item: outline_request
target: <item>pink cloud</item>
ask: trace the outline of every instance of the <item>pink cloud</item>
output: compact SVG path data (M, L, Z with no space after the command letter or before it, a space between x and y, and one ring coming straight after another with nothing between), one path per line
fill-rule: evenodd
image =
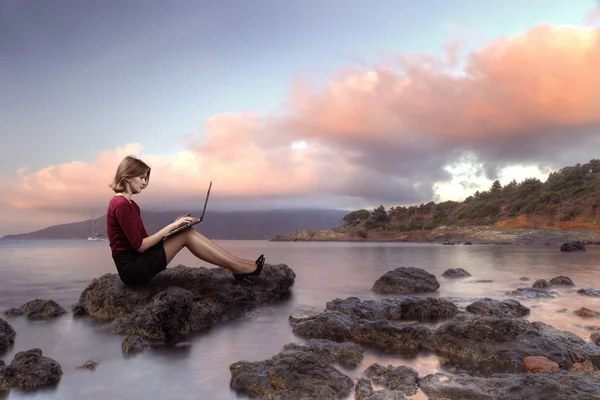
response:
M457 160L466 152L473 153L490 165L505 165L511 162L562 162L559 156L582 157L593 149L592 143L599 138L600 114L600 29L540 25L516 36L498 39L470 54L460 64L457 43L445 45L446 55L440 58L429 55L395 55L394 66L339 70L323 88L312 87L304 80L294 81L283 115L221 114L207 120L201 133L190 138L188 149L169 159L144 153L142 145L136 143L100 153L93 163L75 161L34 171L22 170L2 191L4 204L16 209L57 210L103 208L112 194L108 185L119 161L127 154L137 154L153 167L152 178L145 197L148 204L178 199L202 199L209 180L215 182L213 198L217 201L250 199L295 198L314 194L346 196L352 198L368 197L393 203L430 201L434 184L450 178L443 167ZM290 145L304 140L307 147ZM578 132L578 140L574 144L571 133ZM569 144L571 153L562 150Z
M583 21L584 25L591 26L595 26L600 24L600 6L592 9L587 12L585 16Z

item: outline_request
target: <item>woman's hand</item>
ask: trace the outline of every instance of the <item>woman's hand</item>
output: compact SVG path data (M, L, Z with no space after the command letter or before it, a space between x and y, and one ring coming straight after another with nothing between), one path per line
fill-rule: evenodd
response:
M191 216L191 214L184 214L186 215L181 215L174 219L176 220L173 221L177 221L177 220L183 217Z
M192 217L189 215L185 215L177 218L174 222L169 225L170 229L171 230L176 228L180 226L185 223L192 222L196 220L196 218Z

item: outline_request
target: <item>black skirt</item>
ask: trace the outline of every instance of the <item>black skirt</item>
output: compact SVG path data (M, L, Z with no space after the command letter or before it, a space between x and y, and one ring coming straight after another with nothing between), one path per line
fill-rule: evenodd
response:
M120 278L123 283L128 286L138 286L146 283L153 279L157 274L166 269L167 263L163 240L142 253L134 250L116 254L113 258Z

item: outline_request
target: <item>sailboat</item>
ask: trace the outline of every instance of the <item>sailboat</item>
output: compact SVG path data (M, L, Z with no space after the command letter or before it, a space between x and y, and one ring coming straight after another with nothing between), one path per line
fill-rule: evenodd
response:
M87 237L87 240L96 241L106 241L108 240L104 234L95 232L94 225L95 225L95 221L94 216L92 211L91 220L90 218L91 226L91 235Z

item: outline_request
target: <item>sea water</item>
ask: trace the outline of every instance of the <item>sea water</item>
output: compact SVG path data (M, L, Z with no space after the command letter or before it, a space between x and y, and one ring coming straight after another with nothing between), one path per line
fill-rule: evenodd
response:
M578 295L575 290L582 287L600 288L600 247L590 246L586 253L560 253L558 246L456 245L389 243L333 243L246 241L216 241L219 245L238 256L254 259L263 252L270 264L286 263L297 274L290 298L249 312L241 318L220 324L190 338L188 347L157 349L126 358L121 352L122 336L111 333L102 325L87 318L73 318L70 309L88 283L105 273L115 272L107 242L79 240L0 240L0 312L37 298L54 300L70 312L54 320L30 321L23 317L4 317L17 332L15 346L1 357L8 365L16 352L36 348L61 364L64 375L56 387L25 394L14 391L7 398L63 399L240 399L230 388L230 364L241 360L256 361L265 360L280 352L286 343L305 341L293 334L287 318L302 306L323 310L327 301L355 296L362 300L389 297L375 294L370 290L374 282L383 274L398 267L418 267L436 275L441 285L437 292L423 295L451 298L462 309L477 298L506 299L505 293L520 287L530 287L536 279L550 279L559 275L569 276L577 287L557 289L562 297L554 299L519 300L531 309L530 321L543 321L563 330L569 330L587 340L592 332L572 324L600 324L600 320L575 316L573 311L583 306L600 311L600 299ZM436 356L427 356L408 359L367 349L362 364L353 369L341 370L355 380L375 361L385 365L407 365L417 370L420 376L444 370ZM170 265L211 266L183 250ZM440 276L447 268L465 268L473 277L451 281ZM76 369L90 358L100 363L94 371ZM530 281L520 281L520 277L529 277ZM556 312L566 307L567 312Z

